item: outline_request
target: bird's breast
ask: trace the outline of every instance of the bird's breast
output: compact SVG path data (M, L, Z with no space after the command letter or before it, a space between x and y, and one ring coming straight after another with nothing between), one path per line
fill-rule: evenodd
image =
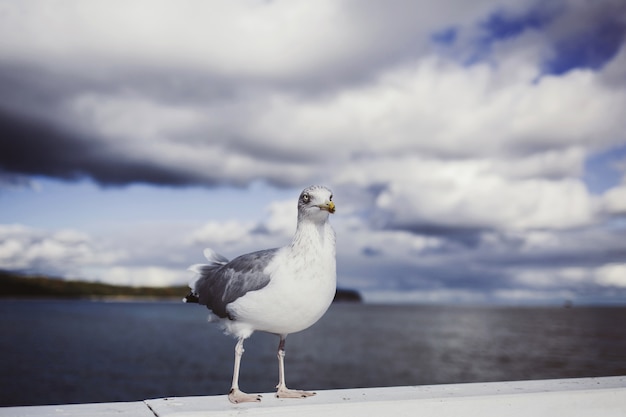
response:
M271 277L270 283L265 287L257 291L252 291L229 305L229 309L237 320L247 322L257 330L280 334L287 334L302 330L312 325L324 314L332 302L336 289L336 266L334 236L332 240L318 245L314 242L310 245L305 244L288 246L280 250L264 271Z

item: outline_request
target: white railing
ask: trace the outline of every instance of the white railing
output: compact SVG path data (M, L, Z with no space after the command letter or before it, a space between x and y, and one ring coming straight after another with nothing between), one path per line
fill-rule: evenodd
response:
M0 408L0 417L174 417L231 416L237 415L254 416L322 416L326 417L375 416L413 416L426 417L489 416L532 417L542 416L559 417L597 417L626 416L626 376L613 377L503 382L335 390L319 391L316 396L304 399L276 399L272 393L263 394L262 402L236 405L230 404L225 396L189 397L166 398L124 403L82 404Z

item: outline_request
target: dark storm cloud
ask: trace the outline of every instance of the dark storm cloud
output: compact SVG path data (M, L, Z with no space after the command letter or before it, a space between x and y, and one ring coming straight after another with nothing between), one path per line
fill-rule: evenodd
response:
M31 65L7 63L0 60L0 87L2 91L0 98L0 108L15 109L29 113L37 109L46 109L49 114L54 114L57 109L56 106L61 99L84 87L80 77L70 77L54 73L43 68Z
M179 173L151 164L147 161L133 161L113 153L110 144L98 139L95 132L84 132L62 125L56 119L63 116L61 108L64 99L81 90L104 91L113 87L111 83L93 82L84 77L67 77L34 67L4 65L0 70L0 88L3 92L0 102L0 169L6 174L46 176L67 180L74 180L86 177L104 185L120 185L136 182L159 184L185 184L193 181Z
M0 153L0 172L8 183L8 177L38 175L67 180L89 178L102 185L122 185L136 183L146 183L158 185L196 185L211 186L219 184L242 186L262 176L267 182L281 187L293 185L293 176L267 173L267 170L255 175L252 165L239 170L239 174L227 173L223 166L242 163L228 161L243 158L267 166L286 164L303 168L322 156L300 152L297 146L285 147L271 144L271 138L246 137L240 130L259 110L247 90L255 91L259 86L257 79L231 79L191 70L166 71L162 68L125 68L118 71L103 70L103 74L64 72L23 64L17 65L0 63ZM106 109L107 100L136 99L141 103L175 112L180 108L203 114L204 118L217 120L218 126L211 128L192 121L183 133L169 133L164 137L143 137L125 125L122 137L102 134L110 126L100 126L92 108L83 116L70 106L82 97L93 97L96 110ZM168 145L176 146L180 151L213 157L213 164L190 169L184 157L169 157L168 151L160 151ZM147 121L162 130L158 113ZM133 145L133 153L121 151L124 143ZM114 109L118 118L125 117L122 110ZM137 120L137 130L141 131L143 120ZM306 82L298 96L308 89ZM271 88L271 82L262 88ZM154 159L159 154L165 158ZM144 145L147 152L140 151Z
M5 112L0 112L0 165L3 170L20 174L46 175L70 179L90 171L93 161L89 154L99 154L94 144L87 146L89 142L79 140L49 124L12 115Z
M75 133L60 128L49 123L17 116L0 111L0 170L12 174L48 176L68 180L75 180L87 177L104 185L120 185L139 182L164 185L181 185L199 183L199 179L192 178L188 175L145 161L128 159L121 155L112 154L110 147L88 137L80 137Z

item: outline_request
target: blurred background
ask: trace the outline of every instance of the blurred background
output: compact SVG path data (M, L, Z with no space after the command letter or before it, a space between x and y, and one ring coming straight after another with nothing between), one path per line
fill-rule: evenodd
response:
M228 392L233 342L205 323L204 309L167 302L98 302L54 300L48 296L131 295L178 296L191 277L185 268L202 260L205 246L231 258L242 253L286 244L295 230L297 196L304 187L317 182L333 188L337 211L330 219L337 233L338 286L359 292L363 303L335 304L321 323L287 341L287 377L310 389L625 374L625 336L618 331L626 312L626 10L620 0L484 1L157 1L0 1L0 296L1 405L142 399L148 396L217 394ZM255 334L243 360L242 389L270 391L275 381L275 339ZM67 290L70 281L126 286L112 293L86 285ZM246 356L253 374L246 389ZM127 357L134 342L146 349ZM118 391L94 394L95 386Z

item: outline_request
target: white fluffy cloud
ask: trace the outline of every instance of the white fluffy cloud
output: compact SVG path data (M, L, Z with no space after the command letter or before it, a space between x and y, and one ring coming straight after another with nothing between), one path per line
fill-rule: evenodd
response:
M585 288L587 291L594 286L621 288L626 287L626 264L622 263L608 263L600 266L588 267L570 267L535 269L527 269L518 271L514 274L516 281L535 290L574 288Z
M504 170L504 162L494 162L490 160L472 160L450 161L409 157L380 158L365 160L340 172L338 182L367 188L370 184L389 184L376 200L374 216L382 226L397 228L419 228L430 225L448 228L509 229L555 228L560 229L588 225L594 221L594 199L580 180L568 177L553 179L543 178L539 172L532 178L517 178L521 172L532 170L542 171L534 159L530 160L526 169L521 161L514 162L511 172ZM554 169L546 164L545 172ZM563 155L567 161L567 152Z
M608 264L601 267L596 270L597 281L602 285L618 287L622 288L626 287L626 263L611 263L613 264Z
M266 209L268 216L265 221L254 223L236 220L211 221L201 224L189 222L167 224L135 221L122 228L102 231L92 235L72 229L51 230L35 228L18 224L0 224L0 269L57 275L63 277L123 285L144 286L162 286L187 284L190 275L185 271L189 265L204 262L202 251L206 246L231 258L240 254L269 247L277 247L288 243L295 229L297 212L295 201L270 202Z
M122 91L112 95L82 95L72 98L67 110L67 120L79 121L83 128L93 130L117 152L133 156L142 154L163 165L176 165L184 161L188 170L200 177L207 166L221 169L222 175L236 175L236 170L229 170L228 162L235 168L246 166L251 175L275 177L276 173L269 162L279 163L281 168L296 172L294 160L305 163L348 160L355 155L391 156L404 153L423 154L439 157L508 157L515 163L517 158L533 158L539 165L549 152L576 153L579 159L584 150L601 149L619 143L626 126L619 109L626 107L626 89L614 89L604 85L597 74L590 71L576 71L561 77L546 77L537 81L531 76L510 78L484 64L468 68L455 63L432 58L424 59L381 74L373 83L346 87L320 97L277 91L238 96L209 104L195 103L180 105L129 96ZM305 169L305 175L314 176L314 171ZM510 79L506 84L499 82L499 78ZM246 116L245 124L236 118ZM148 144L158 145L152 152ZM299 174L293 181L303 180Z
M202 226L200 229L193 231L190 237L190 242L193 244L212 245L221 244L231 244L235 242L239 242L243 239L248 239L253 227L251 224L242 224L236 221L219 222L211 221Z
M424 49L428 42L428 34L444 24L472 21L493 7L494 1L475 2L471 5L454 1L408 3L404 1L371 2L367 4L321 0L314 3L299 0L265 2L261 1L233 2L221 0L207 1L188 0L179 2L135 0L119 4L98 0L86 2L67 0L55 3L37 2L18 3L9 1L0 2L2 20L0 35L4 55L18 61L43 62L66 71L110 71L118 65L134 68L147 66L178 70L209 73L228 79L304 80L333 74L341 78L360 70L366 72L378 64L402 55L410 48ZM393 22L393 30L389 30L389 22Z
M603 200L604 206L605 211L610 214L622 215L626 215L626 183L619 186L612 188L606 192L603 196Z
M97 243L84 233L74 230L44 231L21 225L15 224L11 225L0 225L0 269L47 271L64 276L78 276L82 268L89 265L109 265L124 259L124 252L118 250L102 251Z
M97 280L116 285L144 286L163 287L177 285L183 285L187 283L184 272L176 268L169 268L154 266L135 267L131 266L114 266L98 271L92 271L100 278Z

